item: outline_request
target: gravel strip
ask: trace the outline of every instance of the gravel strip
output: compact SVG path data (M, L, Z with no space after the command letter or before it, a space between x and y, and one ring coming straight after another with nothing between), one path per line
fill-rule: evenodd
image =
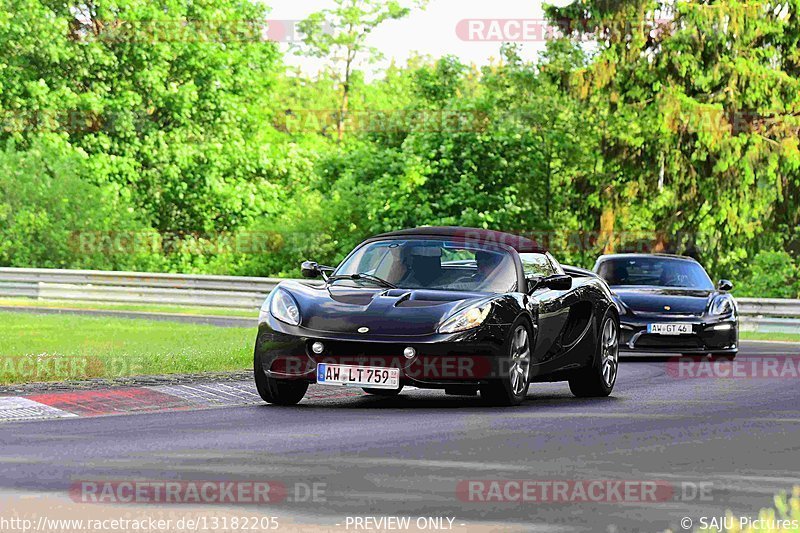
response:
M4 385L0 385L0 395L11 395L15 396L57 391L90 390L126 387L154 386L192 384L214 382L243 381L252 379L252 370L243 370L230 372L212 372L192 374L179 374L157 375L134 376L105 379L100 378L96 379L55 382L45 382Z

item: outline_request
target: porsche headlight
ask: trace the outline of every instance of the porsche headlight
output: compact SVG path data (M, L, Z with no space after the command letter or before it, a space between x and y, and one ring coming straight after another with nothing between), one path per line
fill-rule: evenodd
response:
M718 296L713 300L709 310L710 315L717 316L724 316L733 313L734 309L734 303L733 298L727 295L721 295L723 296Z
M492 302L483 302L463 309L446 319L439 328L439 333L453 333L468 330L476 327L483 323L489 314Z
M276 289L275 294L271 297L270 314L277 319L288 324L296 326L300 324L300 312L298 306L293 298L285 290Z

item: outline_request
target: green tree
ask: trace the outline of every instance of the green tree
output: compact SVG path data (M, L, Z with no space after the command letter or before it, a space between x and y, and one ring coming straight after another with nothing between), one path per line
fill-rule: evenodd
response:
M617 2L583 0L561 9L550 9L551 18L567 22L562 25L571 39L595 38L599 48L591 64L573 76L573 89L592 109L593 118L601 124L600 162L595 189L602 192L601 229L642 229L660 235L658 246L700 255L714 270L735 270L761 246L781 246L776 229L797 224L796 204L791 198L800 160L797 137L800 84L797 75L798 3L752 0L725 0L717 2L642 0Z
M755 255L751 262L749 275L745 282L737 287L737 295L761 298L800 298L800 267L792 256L784 251L762 251Z
M0 15L0 71L2 75L0 109L14 120L0 138L12 138L23 148L42 130L65 134L71 145L86 151L99 179L100 175L124 194L158 231L209 232L230 230L272 209L284 189L286 163L281 161L280 137L266 123L265 112L279 64L276 46L262 38L260 26L266 15L263 5L245 0L155 1L130 0L70 2L4 0Z
M330 74L338 86L340 91L337 118L337 134L339 141L343 138L349 105L352 77L359 60L364 59L369 63L374 63L384 57L378 49L367 44L368 36L385 21L403 18L410 13L410 8L397 0L333 0L334 7L316 12L300 23L299 28L305 37L299 48L300 52L311 57L328 59L331 67ZM414 7L424 7L428 0L413 0L410 4Z
M94 184L89 178L94 170L84 152L71 146L57 135L43 135L32 141L27 149L21 151L9 140L0 152L0 265L20 267L81 268L98 268L113 269L130 266L142 257L134 257L139 251L108 247L109 237L131 235L146 228L138 219L136 211L119 197L112 186Z

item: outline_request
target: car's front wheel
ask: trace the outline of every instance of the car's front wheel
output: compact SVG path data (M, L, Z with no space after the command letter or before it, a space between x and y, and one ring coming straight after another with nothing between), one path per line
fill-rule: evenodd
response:
M254 357L254 375L256 387L259 394L264 401L275 405L290 406L299 403L303 398L308 388L308 382L301 380L280 380L266 376L260 358L257 353Z
M570 391L577 397L604 397L610 395L616 382L619 359L619 323L612 312L607 312L602 322L597 349L591 365L569 380Z
M501 377L490 383L481 387L480 392L483 399L492 404L508 406L521 404L525 398L530 384L530 372L532 356L529 330L524 322L517 322L512 329L511 337L507 342L507 359L500 366Z

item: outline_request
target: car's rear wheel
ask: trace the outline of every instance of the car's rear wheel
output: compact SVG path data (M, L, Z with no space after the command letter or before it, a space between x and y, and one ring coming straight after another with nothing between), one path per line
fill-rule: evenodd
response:
M737 355L737 351L732 353L711 353L710 358L714 361L733 361Z
M507 357L504 363L500 365L501 377L481 387L480 392L483 399L492 404L508 406L521 404L525 398L530 384L531 348L529 329L524 322L520 321L513 326L511 335L507 342Z
M266 376L264 372L260 357L256 354L254 357L254 375L256 387L259 394L265 402L277 405L288 406L294 405L300 402L303 398L308 388L308 382L301 380L280 380Z
M617 375L619 358L619 323L613 313L608 311L602 321L598 345L592 364L569 381L570 390L576 397L604 397L610 395L614 387Z
M365 388L361 389L366 393L372 395L384 397L393 397L399 395L403 388L402 384L398 389L383 389Z

